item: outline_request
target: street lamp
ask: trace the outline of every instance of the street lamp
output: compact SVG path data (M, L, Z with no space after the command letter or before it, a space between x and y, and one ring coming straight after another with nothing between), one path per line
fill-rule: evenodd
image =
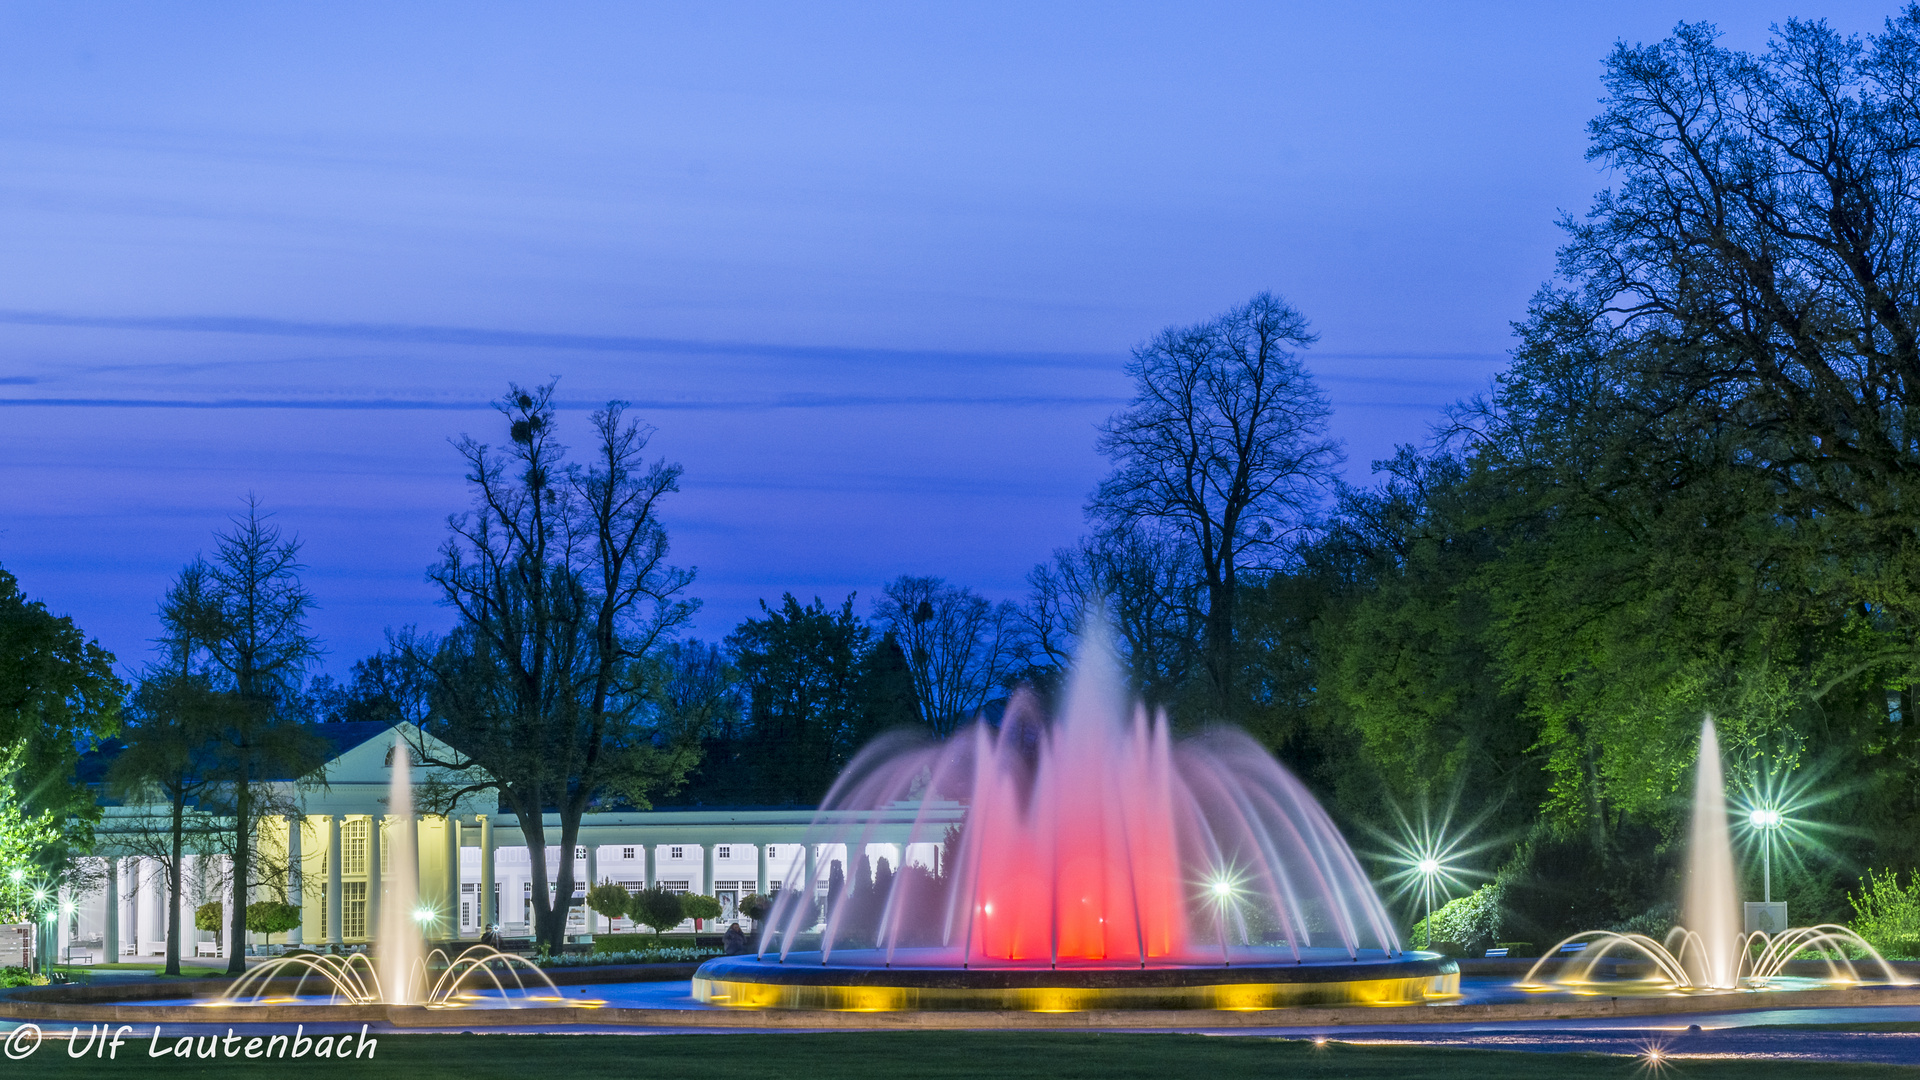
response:
M1436 881L1442 869L1441 862L1432 856L1419 860L1415 868L1422 878L1426 911L1425 928L1425 941L1422 948L1430 949L1432 942L1433 899Z
M1770 857L1773 834L1783 825L1783 818L1779 810L1768 808L1755 808L1748 815L1749 825L1760 832L1763 852L1763 900L1770 903Z

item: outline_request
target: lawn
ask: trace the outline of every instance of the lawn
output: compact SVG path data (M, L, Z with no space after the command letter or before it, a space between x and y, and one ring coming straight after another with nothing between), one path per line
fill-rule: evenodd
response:
M1648 1077L1647 1063L1622 1057L1306 1043L1249 1037L1058 1033L934 1033L602 1036L598 1035L379 1035L374 1060L273 1061L148 1059L144 1043L123 1048L118 1062L68 1058L63 1043L50 1043L25 1061L7 1063L14 1076L89 1078L115 1075L116 1067L138 1075L220 1078L368 1075L420 1080L564 1075L569 1080L632 1080L636 1077L699 1077L703 1080L798 1078L1033 1078L1052 1080L1176 1080L1187 1077L1227 1080L1241 1077L1520 1080ZM1664 1073L1693 1079L1769 1077L1848 1080L1915 1076L1914 1070L1892 1066L1691 1059Z

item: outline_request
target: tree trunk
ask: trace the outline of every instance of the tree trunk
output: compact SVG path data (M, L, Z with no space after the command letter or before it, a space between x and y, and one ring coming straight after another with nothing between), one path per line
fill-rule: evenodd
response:
M250 785L243 752L236 802L235 845L232 870L232 906L230 922L228 974L239 975L245 973L245 925L251 850Z
M167 944L164 973L171 976L181 976L181 917L179 900L182 883L184 792L175 794L172 805L171 856L168 865L168 894L171 900L168 909Z
M534 807L531 813L517 806L515 810L528 851L532 884L533 923L532 930L533 941L536 946L545 945L549 953L556 952L561 944L561 933L555 931L552 905L545 863L546 843L544 833L544 822L537 798L532 800Z
M1206 622L1206 664L1215 698L1214 706L1218 717L1224 719L1229 708L1234 672L1234 588L1230 582L1208 582L1209 606Z
M550 950L557 954L563 948L567 922L573 904L574 876L574 858L579 832L579 818L577 814L570 814L563 809L561 827L561 857L555 882L553 928Z

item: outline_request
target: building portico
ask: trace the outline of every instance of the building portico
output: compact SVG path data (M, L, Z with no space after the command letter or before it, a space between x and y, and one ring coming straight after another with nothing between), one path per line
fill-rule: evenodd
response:
M254 899L284 898L302 910L300 926L271 943L341 949L364 945L371 938L392 873L393 836L397 829L413 829L424 929L433 940L476 939L493 923L508 937L531 935L534 871L518 819L470 797L446 815L392 815L386 804L395 734L413 743L423 736L409 725L319 724L337 749L321 775L285 783L281 801L293 812L261 821L256 840L267 864L287 868L274 881L254 887ZM853 863L846 846L812 843L822 833L815 809L695 809L587 813L573 851L574 905L569 912L570 937L632 929L625 919L610 922L584 909L585 889L606 880L635 891L650 885L716 897L729 923L746 895L766 895L813 876L822 892L831 862ZM164 818L165 807L109 806L96 834L106 885L76 899L76 916L63 928L74 952L117 958L164 955L168 904L181 906L182 955L224 955L225 934L193 930L193 910L204 900L225 900L224 857L190 859L181 896L169 897L161 861L151 855L156 815ZM939 844L905 842L913 828L958 823L960 806L904 804L896 812L865 816L868 860L938 868ZM551 845L544 852L549 890L563 853ZM560 816L547 813L540 827L550 843L560 837ZM416 783L429 783L441 770L414 764ZM265 941L249 933L250 946Z

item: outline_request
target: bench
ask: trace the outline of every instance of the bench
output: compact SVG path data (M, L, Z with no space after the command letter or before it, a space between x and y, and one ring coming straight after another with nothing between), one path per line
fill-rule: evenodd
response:
M1485 955L1486 958L1504 958L1508 956L1509 950L1505 947L1491 947L1486 950Z
M66 963L71 964L86 964L90 965L96 962L96 958L91 950L85 949L69 949Z
M1578 942L1561 945L1559 952L1563 954L1582 952L1587 946L1588 942Z

